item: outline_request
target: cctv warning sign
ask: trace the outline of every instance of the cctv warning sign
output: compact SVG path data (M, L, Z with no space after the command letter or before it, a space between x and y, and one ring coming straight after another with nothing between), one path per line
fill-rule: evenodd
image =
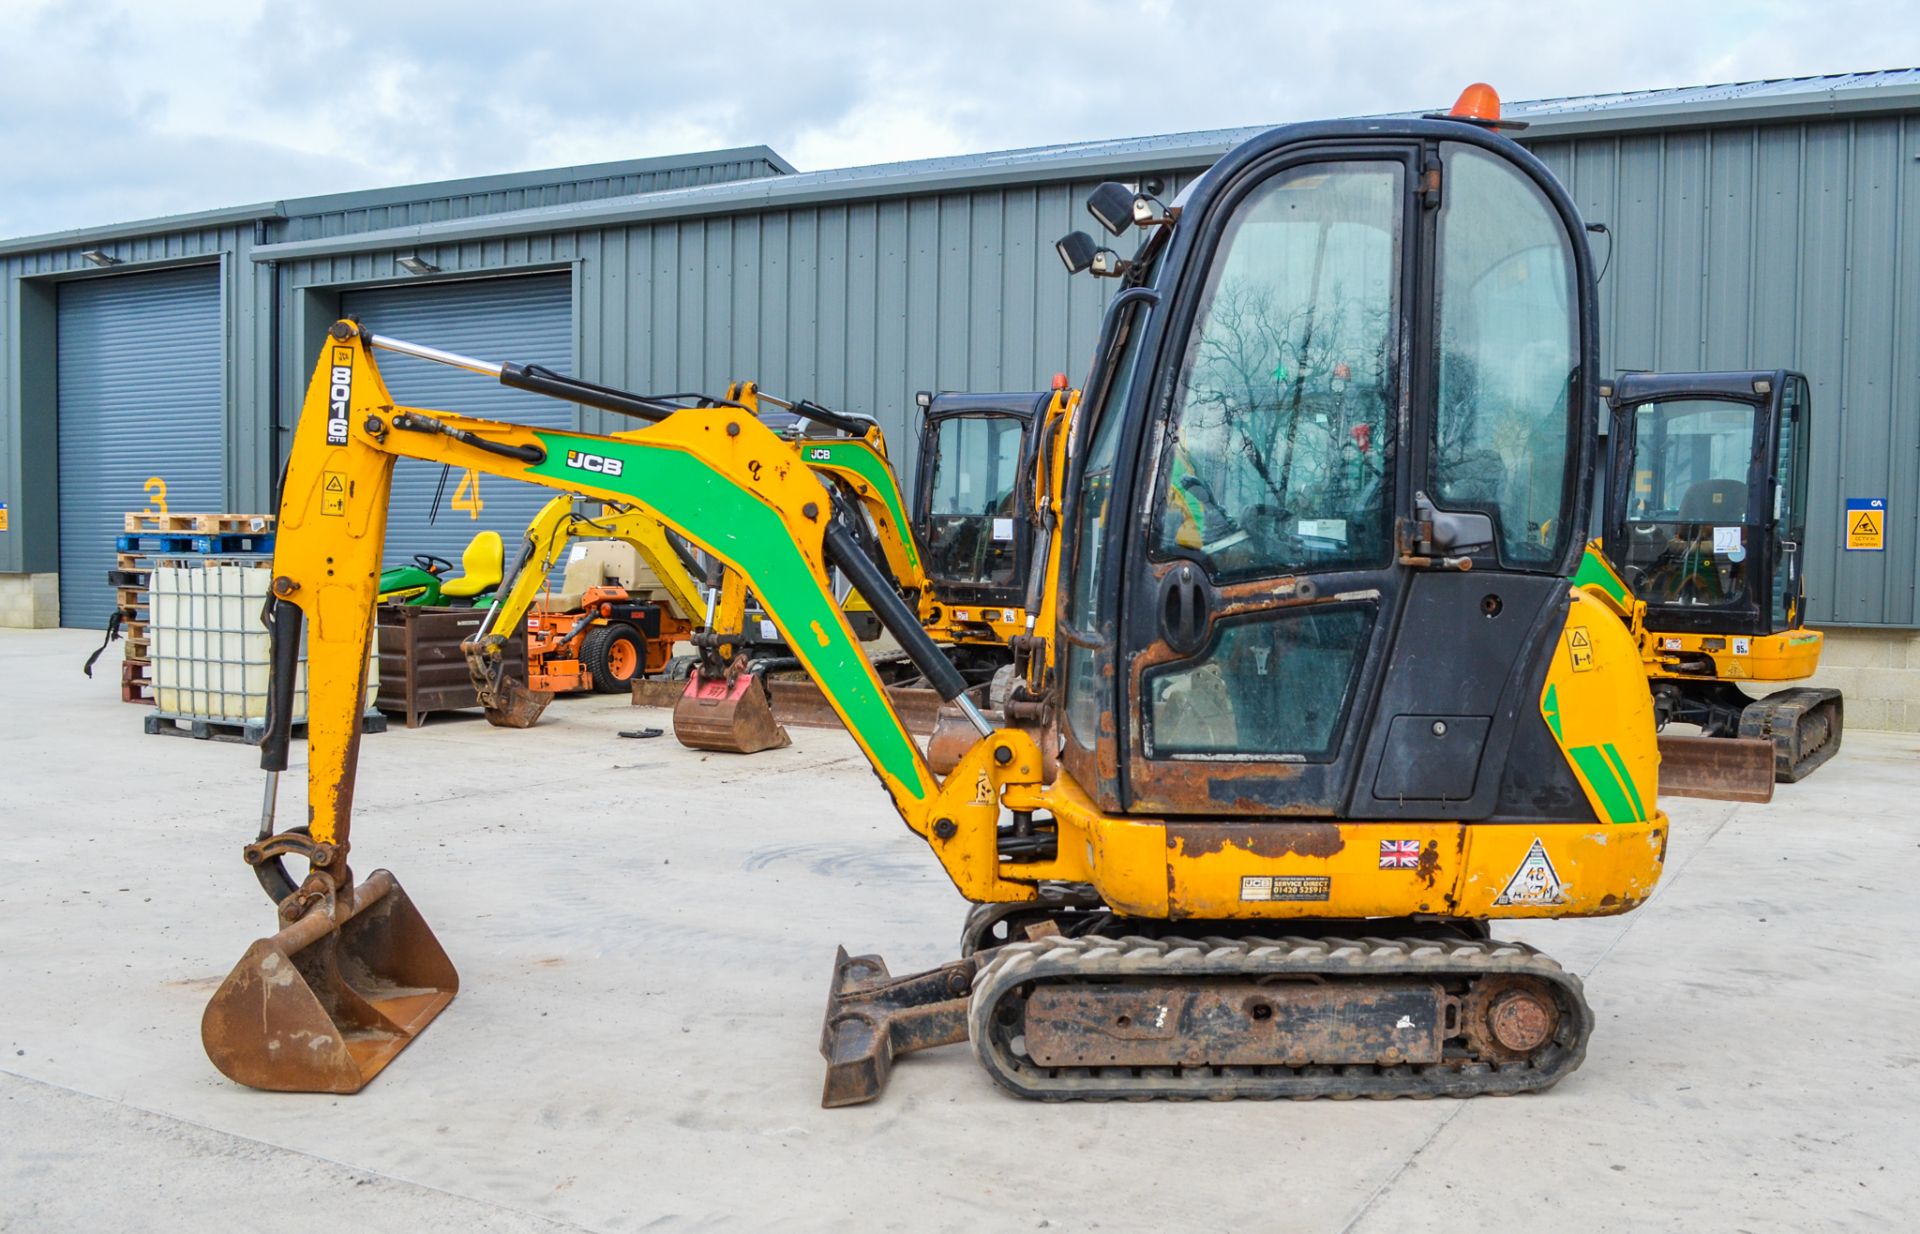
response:
M1884 498L1851 498L1846 501L1846 551L1884 551L1886 504Z

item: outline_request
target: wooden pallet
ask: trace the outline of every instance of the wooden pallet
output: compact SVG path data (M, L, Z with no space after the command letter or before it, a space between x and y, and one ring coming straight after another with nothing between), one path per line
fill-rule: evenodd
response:
M194 533L146 531L119 535L116 550L121 554L140 554L163 557L194 555L221 555L271 553L275 537L270 533L242 533L238 532Z
M123 661L121 669L121 696L123 702L151 705L155 702L151 677L151 664L143 661Z
M170 735L259 745L264 735L265 722L262 718L239 721L186 716L154 711L144 718L144 731L150 735ZM376 711L370 711L361 717L361 733L381 733L386 731L388 723L386 716ZM293 726L296 735L306 727L303 722Z
M125 514L124 532L131 533L265 534L273 530L275 516L256 514L208 514L188 513L155 515L143 512Z

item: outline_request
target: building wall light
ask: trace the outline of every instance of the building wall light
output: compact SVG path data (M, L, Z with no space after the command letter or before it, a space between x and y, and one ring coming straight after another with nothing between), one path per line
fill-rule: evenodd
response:
M82 250L81 258L94 266L103 268L121 264L121 259L98 249Z
M440 267L417 256L409 255L397 259L397 264L410 273L416 275L425 275L440 272Z

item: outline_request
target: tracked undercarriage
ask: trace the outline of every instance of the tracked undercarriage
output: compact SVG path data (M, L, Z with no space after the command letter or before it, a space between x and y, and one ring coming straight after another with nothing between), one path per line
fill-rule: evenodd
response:
M1781 783L1797 783L1833 757L1841 745L1845 707L1840 690L1806 687L1781 689L1755 701L1730 681L1671 679L1654 682L1656 721L1662 725L1675 721L1697 724L1708 737L1769 741L1773 744L1775 778Z
M1548 1088L1580 1064L1594 1022L1578 978L1529 946L1485 938L1483 922L1296 922L1286 937L1209 931L1244 931L1250 923L1184 922L1185 935L1106 934L1135 926L1056 889L1049 905L1020 905L1020 912L971 913L965 935L980 950L931 972L893 979L878 957L839 957L821 1044L828 1063L825 1104L855 1104L879 1096L896 1055L965 1039L997 1083L1023 1097L1044 1100L1423 1097L1518 1093ZM1030 941L994 942L995 928L1021 921L1050 933Z

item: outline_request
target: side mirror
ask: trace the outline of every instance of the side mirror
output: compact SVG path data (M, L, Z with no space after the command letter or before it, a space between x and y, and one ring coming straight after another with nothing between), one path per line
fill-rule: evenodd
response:
M1070 274L1077 274L1090 268L1099 249L1091 237L1083 232L1076 231L1056 241L1056 251Z
M1119 236L1133 225L1135 193L1124 185L1113 181L1104 181L1093 190L1087 201L1087 210L1110 235Z

